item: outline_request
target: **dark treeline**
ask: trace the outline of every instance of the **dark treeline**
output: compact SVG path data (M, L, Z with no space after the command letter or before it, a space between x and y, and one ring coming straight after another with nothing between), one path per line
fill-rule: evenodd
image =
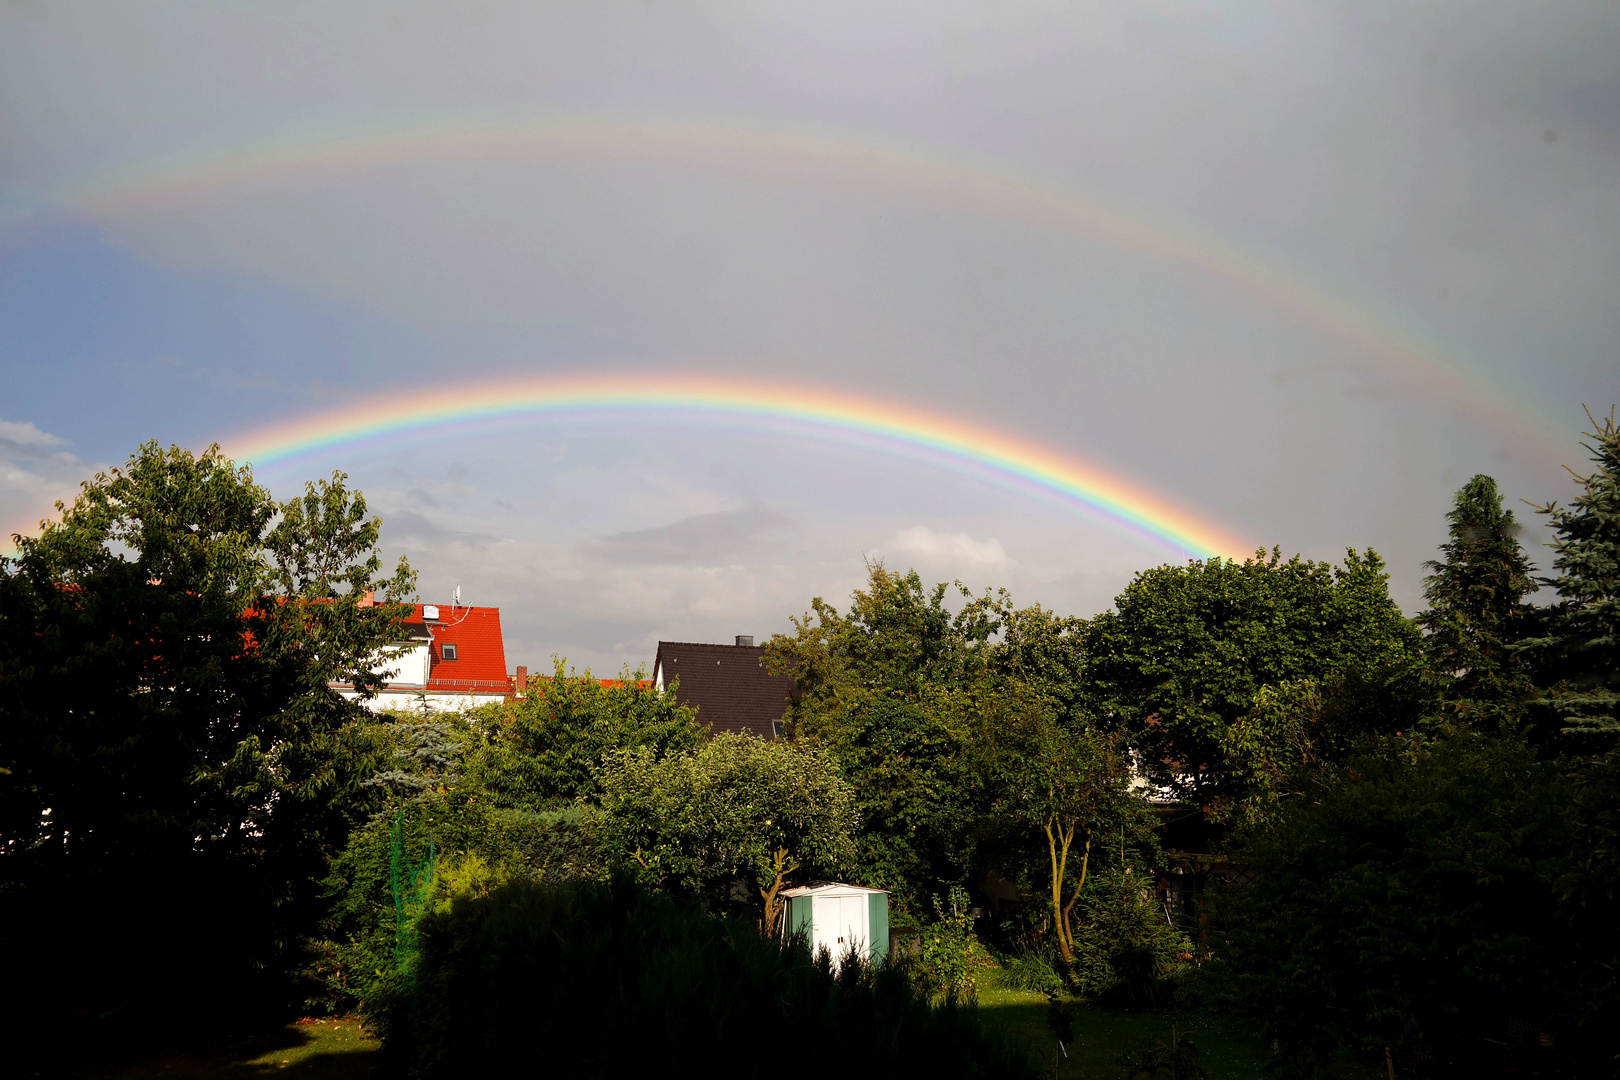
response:
M1415 620L1392 603L1377 553L1351 551L1337 566L1270 553L1147 569L1098 617L1077 619L875 566L846 609L820 601L766 647L768 665L798 682L782 741L708 736L702 718L630 671L606 683L563 664L516 700L459 713L372 714L330 687L376 688L375 657L398 637L415 579L404 563L383 578L376 522L340 474L282 505L221 456L144 446L125 468L97 478L0 572L0 916L10 932L5 1010L14 1046L126 1039L146 1017L179 1013L219 1029L309 1011L362 1009L416 1073L450 1075L519 1050L490 1032L539 1009L563 1024L571 986L621 987L624 1016L656 1029L685 1009L727 1014L725 991L686 1001L650 982L631 995L632 953L723 987L779 979L777 1002L803 1002L803 1039L878 1040L930 1039L987 1074L1014 1067L955 1010L988 965L1010 984L1114 1005L1195 1011L1258 1037L1284 1075L1314 1075L1338 1062L1397 1066L1401 1076L1524 1068L1610 1075L1620 955L1604 930L1615 900L1620 771L1620 436L1611 417L1596 424L1576 499L1539 508L1557 539L1542 571L1489 476L1459 490ZM782 889L824 877L890 890L893 926L921 930L903 965L841 973L777 944ZM557 984L529 985L501 957L530 956ZM1163 890L1174 871L1197 901L1178 911ZM634 910L654 946L602 913ZM583 1069L596 1051L576 1018L577 1052Z

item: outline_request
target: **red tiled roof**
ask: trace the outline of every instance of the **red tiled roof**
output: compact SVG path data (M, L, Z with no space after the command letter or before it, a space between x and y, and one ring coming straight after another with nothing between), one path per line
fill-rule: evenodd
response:
M655 680L661 674L665 685L679 680L676 697L683 704L698 707L698 722L709 725L713 732L727 731L752 734L767 739L774 737L774 723L782 718L795 685L791 678L773 675L762 665L764 647L660 641L654 667Z
M495 607L454 607L438 604L439 620L424 620L423 605L416 605L405 621L406 630L418 632L425 627L432 640L428 691L479 691L505 694L511 691L512 681L507 672L499 610ZM453 661L444 658L444 647L453 644L456 657Z

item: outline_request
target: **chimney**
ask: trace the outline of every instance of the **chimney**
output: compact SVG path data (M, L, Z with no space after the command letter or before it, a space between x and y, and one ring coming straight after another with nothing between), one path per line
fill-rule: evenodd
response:
M754 639L752 635L737 635L735 638L735 645L741 647L752 647L754 644Z
M519 666L516 668L515 685L515 689L516 693L521 694L525 693L528 677L528 670L526 666Z
M368 589L357 603L357 607L362 608L369 608L375 606L376 602L375 597L375 590Z

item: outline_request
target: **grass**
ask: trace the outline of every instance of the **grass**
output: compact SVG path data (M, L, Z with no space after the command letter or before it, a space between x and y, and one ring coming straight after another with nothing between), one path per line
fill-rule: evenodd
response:
M76 1074L89 1080L249 1080L272 1076L296 1078L303 1080L372 1080L378 1070L380 1043L364 1029L356 1017L302 1021L263 1034L233 1039L206 1039L195 1042L176 1042L173 1046L119 1064Z
M1121 1074L1120 1056L1148 1042L1170 1043L1173 1021L1164 1013L1119 1011L1091 1008L1071 1000L1067 1006L1072 1018L1075 1040L1057 1069L1058 1080L1116 1080ZM1000 989L996 981L997 971L980 972L979 1017L986 1028L1022 1046L1046 1076L1052 1076L1055 1042L1047 1027L1047 1002L1044 996L1030 991ZM1262 1075L1262 1049L1257 1043L1210 1028L1193 1026L1178 1020L1180 1035L1190 1037L1211 1080L1258 1080Z

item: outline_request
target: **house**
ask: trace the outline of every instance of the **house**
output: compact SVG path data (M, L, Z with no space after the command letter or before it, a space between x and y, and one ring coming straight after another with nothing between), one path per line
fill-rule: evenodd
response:
M387 678L385 689L364 704L371 710L430 708L436 710L452 710L506 700L517 690L514 679L507 674L499 607L417 604L404 621L405 639L398 643L399 655L376 665ZM359 697L350 686L333 686L351 701Z
M763 664L764 648L753 644L752 636L737 636L735 645L659 641L653 668L653 680L659 691L674 683L677 700L698 710L698 722L708 725L713 733L725 731L772 739L781 734L782 719L796 686L791 678L771 674Z

